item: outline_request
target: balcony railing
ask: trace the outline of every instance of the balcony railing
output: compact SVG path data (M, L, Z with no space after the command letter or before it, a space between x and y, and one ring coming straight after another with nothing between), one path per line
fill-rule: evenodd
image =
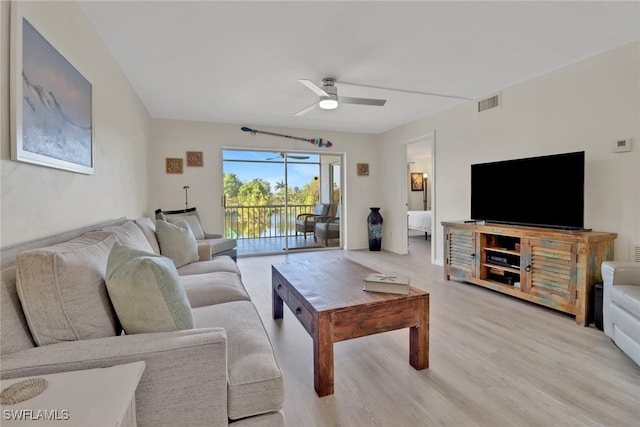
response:
M313 213L315 205L289 205L285 207L284 205L263 205L261 206L229 206L225 207L225 223L226 237L230 238L243 239L268 238L275 237L284 237L295 233L295 220L298 215L304 213Z

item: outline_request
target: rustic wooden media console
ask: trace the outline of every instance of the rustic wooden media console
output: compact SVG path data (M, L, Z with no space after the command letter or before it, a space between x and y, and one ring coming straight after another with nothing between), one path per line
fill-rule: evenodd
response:
M491 224L482 225L462 222L442 222L445 235L445 279L456 278L503 293L575 315L577 323L586 326L588 322L590 296L596 283L601 282L600 264L604 261L613 260L615 233L584 231L569 231L544 228Z

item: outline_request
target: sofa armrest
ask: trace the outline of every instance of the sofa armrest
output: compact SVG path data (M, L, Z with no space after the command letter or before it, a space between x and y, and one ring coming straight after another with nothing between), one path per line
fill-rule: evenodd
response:
M226 333L222 327L181 331L132 335L66 342L28 349L14 353L2 355L1 362L3 379L113 366L143 360L146 366L136 393L136 407L137 417L141 425L224 425L228 424L227 407L227 352Z
M613 289L615 285L631 285L640 286L640 263L632 262L606 261L601 264L601 270L603 282L603 304L602 308L603 316L603 327L605 335L615 340L616 336L613 314L613 298L614 294Z
M206 232L204 233L205 239L212 239L223 238L222 234L212 233L208 233Z
M328 221L329 220L335 218L332 216L316 216L315 222L318 223L323 223Z
M640 286L640 263L634 262L607 261L602 263L601 269L604 286L613 286L617 284L632 285Z
M209 243L205 242L198 242L198 247L199 261L208 261L212 259L212 253L211 246Z

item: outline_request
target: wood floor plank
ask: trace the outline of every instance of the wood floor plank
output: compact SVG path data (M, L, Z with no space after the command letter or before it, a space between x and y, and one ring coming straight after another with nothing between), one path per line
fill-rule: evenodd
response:
M238 259L245 285L257 307L272 341L284 375L285 391L285 415L289 426L635 426L640 425L640 368L623 353L600 330L578 326L572 316L462 282L444 280L442 267L430 265L429 242L419 237L410 239L409 254L405 256L384 252L330 250ZM346 257L381 272L410 274L412 285L430 293L430 369L416 371L408 363L409 331L405 329L341 342L334 345L335 395L320 398L316 395L313 385L313 363L312 340L286 306L283 319L273 320L271 314L271 265L283 262L309 261L321 263L333 257Z

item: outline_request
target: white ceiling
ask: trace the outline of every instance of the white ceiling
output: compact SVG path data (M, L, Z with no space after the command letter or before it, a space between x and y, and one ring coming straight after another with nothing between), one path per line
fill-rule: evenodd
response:
M451 2L415 1L411 2L245 1L83 1L82 6L153 117L243 124L251 127L266 126L374 133L379 133L468 101L338 84L342 81L374 86L453 95L477 99L517 83L640 38L640 2ZM318 100L317 96L296 80L304 77L320 84L322 77L335 77L341 96L383 98L388 100L384 107L344 105L333 111L317 110L295 118L295 113Z

